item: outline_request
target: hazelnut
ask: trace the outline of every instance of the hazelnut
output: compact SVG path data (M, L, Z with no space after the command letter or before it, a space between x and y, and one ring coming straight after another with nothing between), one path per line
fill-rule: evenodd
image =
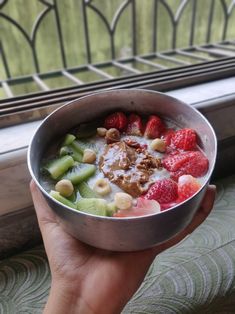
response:
M122 210L126 210L132 207L132 204L133 200L132 196L126 193L122 192L119 192L115 194L114 199L114 203L117 208Z
M105 137L107 130L106 128L100 127L101 128L97 128L97 134L101 137Z
M73 183L72 185L71 181L66 179L61 179L63 180L58 181L55 186L55 190L61 194L62 196L67 197L71 196L74 190Z
M153 149L154 150L162 153L165 152L166 148L166 144L164 140L159 138L157 138L153 140L150 145L151 149Z
M106 139L107 144L114 143L114 142L118 142L120 139L120 134L119 130L115 129L116 128L113 128L109 129L106 133L105 139Z
M91 164L95 162L96 158L96 153L91 149L85 149L83 155L83 157L82 162Z
M96 181L94 186L93 189L96 192L100 195L106 195L110 193L111 192L111 188L109 182L108 183L107 179L106 179L101 178Z

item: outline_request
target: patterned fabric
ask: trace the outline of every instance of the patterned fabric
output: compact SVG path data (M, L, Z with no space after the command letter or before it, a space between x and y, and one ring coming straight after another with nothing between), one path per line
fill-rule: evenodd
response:
M215 208L207 220L193 234L176 246L158 256L152 265L141 287L122 312L126 314L132 313L139 314L147 313L182 314L190 313L205 314L224 314L235 313L235 175L217 182L218 192ZM0 313L7 314L34 314L41 313L49 292L50 282L50 273L43 247L38 247L0 262Z

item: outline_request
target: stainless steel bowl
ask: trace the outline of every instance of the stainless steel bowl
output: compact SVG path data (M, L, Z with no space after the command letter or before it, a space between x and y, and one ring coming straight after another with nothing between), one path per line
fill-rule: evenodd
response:
M203 197L208 184L215 164L217 149L216 136L211 126L204 116L192 107L176 99L157 92L138 89L133 89L129 90L119 90L99 92L70 102L61 107L48 116L40 125L33 137L28 152L28 166L32 177L43 194L46 200L53 210L59 217L65 230L72 235L82 241L88 244L99 248L116 251L132 251L145 249L156 245L169 239L178 233L190 223ZM144 217L126 218L99 217L74 210L58 202L49 195L40 184L39 179L40 166L41 160L47 149L50 144L60 138L71 129L83 122L94 120L100 115L103 115L118 110L130 112L134 111L142 114L159 114L160 116L167 117L181 127L192 127L200 136L200 145L207 156L209 160L209 170L206 177L205 183L196 195L175 207L160 213Z

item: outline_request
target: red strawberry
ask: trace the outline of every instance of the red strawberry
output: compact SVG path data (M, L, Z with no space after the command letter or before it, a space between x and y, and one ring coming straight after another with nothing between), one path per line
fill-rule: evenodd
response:
M104 126L106 129L115 128L121 131L125 130L127 125L127 119L126 115L122 112L116 112L106 117L104 124Z
M175 134L175 130L171 128L166 129L164 132L163 132L161 137L165 142L167 146L171 144L171 139L174 134Z
M160 204L165 203L169 203L173 201L177 198L178 194L178 187L176 182L170 179L163 179L157 181L151 186L147 192L143 197L146 199L153 200L151 199L158 201Z
M195 151L193 152L189 152L189 159L185 161L185 163L176 171L171 173L171 178L175 180L176 180L181 176L186 174L191 175L195 177L200 177L206 174L209 164L208 160L205 156L204 154L199 151Z
M201 185L193 176L189 175L183 175L179 177L178 184L178 194L179 196L178 201L181 202L189 198L197 192L201 187Z
M145 137L152 139L159 138L164 130L165 130L165 126L161 119L157 116L155 115L151 115L148 120L146 125L145 134L144 132Z
M172 177L175 181L176 180L182 175L186 174L190 174L195 177L198 177L202 176L207 172L209 163L207 158L206 157L202 152L198 151L193 151L191 152L178 152L172 153L168 155L162 160L162 164L167 170L171 172L171 179Z
M196 148L197 140L197 136L196 132L192 129L188 128L184 128L184 129L177 130L171 139L171 144L175 147L179 149L188 150L192 150Z
M180 153L176 151L172 153L168 155L167 155L163 158L162 163L163 167L165 167L168 171L173 172L177 171L183 164L189 160L191 156L191 152L184 152Z
M128 123L126 132L129 136L130 135L142 136L142 132L143 128L141 117L136 114L132 113L128 118Z

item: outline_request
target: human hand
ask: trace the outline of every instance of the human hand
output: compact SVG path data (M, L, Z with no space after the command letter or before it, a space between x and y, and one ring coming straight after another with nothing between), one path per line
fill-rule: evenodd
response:
M209 186L199 209L189 226L176 236L168 241L155 247L143 251L133 252L112 252L106 251L89 246L72 237L63 230L56 216L52 211L34 182L32 181L30 185L32 196L49 263L52 276L52 281L50 294L43 314L78 313L78 314L113 313L120 313L123 308L141 284L148 270L156 255L178 243L200 225L206 218L212 209L215 197L215 186Z

